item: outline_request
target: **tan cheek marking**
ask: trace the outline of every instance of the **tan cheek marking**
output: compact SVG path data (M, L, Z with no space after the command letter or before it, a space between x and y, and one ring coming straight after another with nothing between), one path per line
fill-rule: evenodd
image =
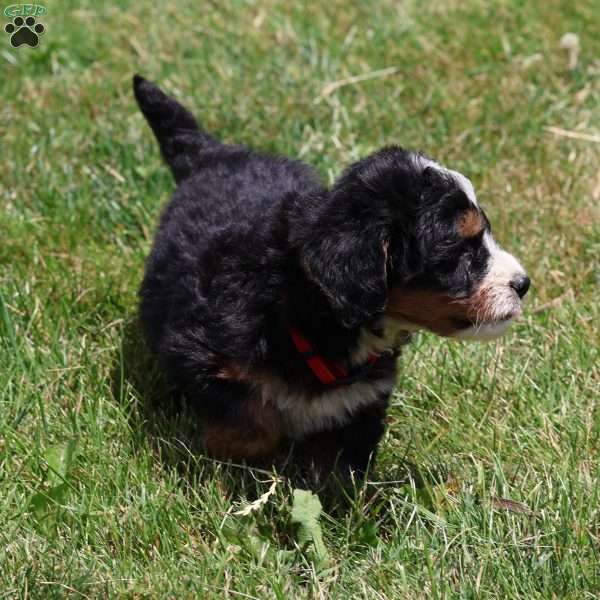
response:
M457 227L459 234L462 238L468 238L473 237L481 233L485 225L482 217L479 211L475 209L468 209L461 214L458 218Z
M389 294L389 301L385 312L391 317L408 321L426 328L440 335L446 336L456 332L458 328L454 321L459 320L475 321L483 317L481 313L485 304L485 296L478 292L465 299L454 299L446 294L433 292L409 290L397 288L391 290Z

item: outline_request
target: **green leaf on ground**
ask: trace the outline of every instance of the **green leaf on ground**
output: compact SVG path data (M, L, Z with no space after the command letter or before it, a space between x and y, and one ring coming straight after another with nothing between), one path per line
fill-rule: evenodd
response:
M43 488L32 496L29 503L30 509L35 515L39 524L50 525L56 523L56 515L60 505L65 503L71 487L68 482L68 475L71 468L77 445L77 439L71 439L65 444L48 448L43 458L48 466L46 481Z
M292 521L297 526L297 537L299 545L303 548L311 546L314 551L314 555L321 566L329 560L329 555L323 540L321 527L319 523L319 518L322 510L322 506L318 496L307 490L295 489L293 493L293 504L291 513Z

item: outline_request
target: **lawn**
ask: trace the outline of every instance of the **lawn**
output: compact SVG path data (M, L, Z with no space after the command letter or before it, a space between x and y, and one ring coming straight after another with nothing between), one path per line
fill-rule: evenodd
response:
M39 48L12 48L5 33L0 51L0 232L0 598L118 597L223 598L596 598L600 593L600 382L598 355L598 300L600 280L600 5L597 0L405 1L252 2L102 3L87 1L49 3ZM228 140L307 159L330 181L348 163L389 142L417 148L471 177L499 241L521 258L533 281L525 316L502 341L470 346L421 334L406 352L379 460L365 482L349 492L338 487L321 494L323 547L305 542L292 518L293 484L286 474L215 463L198 450L195 419L165 400L160 381L148 362L136 326L137 288L160 210L174 185L130 92L131 74L141 72L193 108L203 125ZM580 50L573 70L559 40L566 31L579 34Z

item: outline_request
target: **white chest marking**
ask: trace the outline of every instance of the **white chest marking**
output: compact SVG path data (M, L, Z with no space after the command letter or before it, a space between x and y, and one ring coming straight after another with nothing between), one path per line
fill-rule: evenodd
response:
M332 426L339 426L348 423L354 413L380 399L382 395L389 395L393 390L395 383L395 374L390 374L389 378L377 380L372 382L359 382L346 386L324 391L320 396L310 397L300 392L290 389L285 382L273 378L261 385L262 401L278 407L283 418L287 435L297 440L307 434L323 430Z

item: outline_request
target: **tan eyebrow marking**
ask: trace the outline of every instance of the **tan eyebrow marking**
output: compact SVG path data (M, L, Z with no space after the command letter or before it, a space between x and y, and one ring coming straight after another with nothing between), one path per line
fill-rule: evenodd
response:
M485 224L481 214L477 209L473 208L472 209L468 209L460 214L457 221L457 227L459 234L462 238L468 238L476 236L483 231Z

